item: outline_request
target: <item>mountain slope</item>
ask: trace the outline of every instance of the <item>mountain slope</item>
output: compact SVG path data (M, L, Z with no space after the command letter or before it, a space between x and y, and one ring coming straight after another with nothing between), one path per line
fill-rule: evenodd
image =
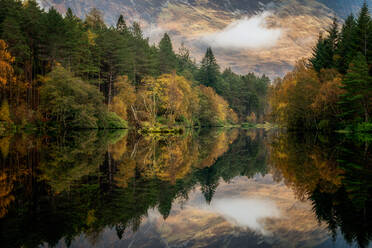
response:
M242 73L253 71L259 73L264 73L272 77L280 76L289 71L298 59L310 56L312 47L316 41L319 31L330 25L334 16L342 18L348 15L348 11L357 11L363 0L239 0L107 0L103 1L95 0L40 0L39 3L45 8L54 7L63 14L70 7L81 19L93 8L99 8L104 14L105 21L110 25L114 25L119 15L123 14L127 22L139 21L145 32L153 42L158 41L164 32L168 32L178 48L182 42L191 49L192 54L199 62L207 46L212 46L222 67L230 67L237 72Z

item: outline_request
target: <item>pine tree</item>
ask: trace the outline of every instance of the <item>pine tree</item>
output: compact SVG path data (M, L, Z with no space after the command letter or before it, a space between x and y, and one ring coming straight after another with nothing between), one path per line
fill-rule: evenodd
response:
M357 46L355 38L356 36L356 23L355 18L351 15L346 19L341 31L340 38L338 45L337 54L337 67L340 72L344 74L347 72L350 63L355 56L357 52Z
M9 46L9 50L16 59L15 66L14 66L17 73L22 74L25 67L24 62L29 58L30 54L30 47L26 44L26 40L21 30L20 24L19 24L18 20L12 17L8 16L1 25L3 31L2 38L6 41Z
M85 21L88 26L94 30L100 30L106 28L106 26L103 19L101 11L95 8L93 8L87 15Z
M324 38L323 38L321 34L320 34L316 45L313 49L313 55L309 60L313 67L318 73L322 70L320 69L327 68L332 63L330 58L330 54L331 55L327 46L328 46Z
M337 47L339 38L338 23L337 19L334 17L333 23L327 31L328 35L324 39L320 33L317 44L313 50L313 56L310 61L316 71L319 72L323 69L332 68L335 66L335 60L334 62Z
M174 70L176 66L176 56L173 50L171 39L167 33L165 33L159 44L159 73L161 74L173 72L171 71Z
M216 59L211 48L209 47L206 52L205 57L203 58L199 72L198 78L199 82L205 85L206 86L215 88L219 75L220 75L219 66L216 61Z
M326 40L329 44L331 49L332 49L332 52L334 52L337 46L339 38L339 28L338 19L335 17L333 20L333 22L330 28L327 30L328 36Z
M27 81L32 82L34 78L36 78L38 72L42 70L40 60L42 47L40 47L40 44L43 44L42 37L44 29L42 21L43 12L40 9L36 1L35 0L32 0L24 2L24 10L20 22L21 26L21 30L23 30L25 39L30 48L30 55L28 59L25 63L24 74ZM36 99L30 99L31 103Z
M190 54L190 50L182 43L177 55L176 54L177 60L177 71L178 73L186 78L191 81L195 81L195 74L197 70L197 68L195 64L196 63L191 60Z
M359 48L358 50L367 58L367 61L371 61L369 60L372 59L372 36L371 38L372 31L371 33L372 24L368 6L366 2L364 2L364 3L359 14L357 21L356 34L355 38Z
M76 18L74 14L73 13L71 8L68 8L67 12L66 10L65 18L68 19L75 19Z
M121 33L126 33L128 32L128 28L124 19L123 15L120 15L116 25L116 30Z
M65 34L64 53L63 61L61 61L64 65L64 67L75 72L75 74L82 77L86 79L90 78L97 73L98 69L94 63L92 53L94 45L91 45L92 41L90 40L89 35L93 32L87 31L82 22L79 18L74 15L71 9L68 10L64 19L65 25Z
M342 88L345 92L341 97L340 103L342 111L341 117L348 122L358 121L362 121L369 122L369 111L371 106L370 99L372 95L372 79L368 72L368 67L367 62L365 57L362 53L358 53L356 57L352 62L348 71L342 83Z
M41 55L43 60L48 64L52 64L57 61L62 61L65 56L65 51L64 49L66 41L66 27L65 22L61 14L55 9L51 7L47 14L43 15L42 21L42 25L45 33L42 37L43 42ZM48 69L52 68L45 68Z
M137 22L133 22L131 29L130 28L131 34L132 34L134 38L138 40L143 39L143 33L139 23Z
M156 70L157 50L155 46L150 46L149 43L148 38L146 39L143 38L143 33L140 26L138 22L134 22L130 30L130 46L133 56L132 55L131 68L132 72L129 75L130 78L134 80L137 84L141 82L145 75L154 75L154 71Z

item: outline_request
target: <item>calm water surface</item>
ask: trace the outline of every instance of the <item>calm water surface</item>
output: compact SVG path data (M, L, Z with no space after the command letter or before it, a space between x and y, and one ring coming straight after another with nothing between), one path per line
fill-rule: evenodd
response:
M132 132L79 132L53 136L36 136L21 134L0 138L0 247L202 247L371 247L372 231L372 138L367 136L351 137L342 135L296 134L259 130L233 130L205 130L186 133L180 136L155 137L144 137Z

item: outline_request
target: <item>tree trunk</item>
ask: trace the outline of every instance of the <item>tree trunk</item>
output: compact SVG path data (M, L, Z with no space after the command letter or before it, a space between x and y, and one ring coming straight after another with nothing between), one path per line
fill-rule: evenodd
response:
M108 97L108 105L112 104L111 103L112 93L112 72L110 72L109 82Z

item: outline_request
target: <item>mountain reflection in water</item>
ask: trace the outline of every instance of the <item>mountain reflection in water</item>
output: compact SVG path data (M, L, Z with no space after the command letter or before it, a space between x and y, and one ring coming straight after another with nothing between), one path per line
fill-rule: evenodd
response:
M370 247L372 224L371 214L372 168L371 139L367 137L328 136L283 133L260 130L214 130L189 131L181 136L160 136L144 137L132 132L79 132L56 136L35 137L23 134L0 138L1 161L0 166L0 247L351 247Z

